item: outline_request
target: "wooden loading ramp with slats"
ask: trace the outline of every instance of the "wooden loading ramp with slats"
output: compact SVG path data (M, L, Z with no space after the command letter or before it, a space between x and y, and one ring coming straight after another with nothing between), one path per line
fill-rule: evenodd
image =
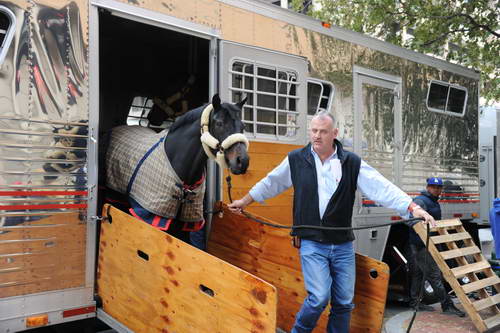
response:
M500 279L492 269L489 263L482 254L480 249L475 244L471 236L465 229L459 219L437 221L437 226L431 229L432 234L429 243L429 251L442 272L444 277L453 289L473 323L479 332L492 332L500 329L500 310L498 304L500 300ZM425 224L419 223L413 227L425 243L427 232ZM461 285L458 279L468 276L469 283ZM498 293L492 296L486 289L490 287ZM467 295L474 292L478 295L479 300L472 298ZM451 268L450 264L454 261L458 266ZM443 245L436 247L439 243Z

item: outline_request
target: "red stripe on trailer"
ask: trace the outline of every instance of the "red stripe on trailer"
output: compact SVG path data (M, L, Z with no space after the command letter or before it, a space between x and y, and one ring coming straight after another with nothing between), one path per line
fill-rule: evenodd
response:
M456 193L444 192L446 193L441 193L440 197L479 197L479 193ZM408 192L407 194L411 196L416 196L421 195L421 193L413 192Z
M443 193L442 192L441 197L475 197L479 196L479 193Z
M0 210L19 210L38 209L48 209L69 208L87 208L87 204L48 204L44 205L10 205L0 206Z
M41 196L62 195L80 195L85 196L89 193L86 191L0 191L0 196Z
M80 315L94 312L96 311L96 307L94 306L89 306L87 307L79 308L68 310L63 311L63 318Z
M449 199L445 199L443 200L439 200L440 203L477 203L481 201L479 200L466 200L468 199L461 200L457 199L455 200Z

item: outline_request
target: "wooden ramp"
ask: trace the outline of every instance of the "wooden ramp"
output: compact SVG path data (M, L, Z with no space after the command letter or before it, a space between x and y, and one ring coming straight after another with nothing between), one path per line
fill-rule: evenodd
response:
M429 251L442 272L444 277L453 289L475 326L479 332L492 331L500 329L500 310L498 306L500 302L500 279L493 271L489 263L482 254L480 249L475 245L471 236L464 228L459 219L437 221L437 227L430 229L437 234L430 237L429 246ZM427 233L426 226L419 223L413 227L425 243ZM471 282L460 286L458 279L466 276ZM491 287L499 293L491 297L485 288ZM480 299L475 301L467 295L475 291ZM449 264L455 260L457 267L451 268Z
M106 204L102 215L112 217L110 222L102 221L100 237L97 281L98 294L102 299L104 312L135 332L194 332L235 333L240 332L275 333L276 323L277 292L275 287L252 275L205 252L201 251Z
M230 212L224 204L223 215L214 217L207 250L214 255L247 271L254 274L277 287L279 296L277 324L279 328L289 331L293 325L297 313L306 295L301 270L298 250L291 245L290 229L279 229L257 223L249 220L244 216ZM356 259L356 292L354 301L355 307L352 316L350 332L380 332L382 328L389 277L389 269L386 264L377 260L357 254ZM328 309L322 314L314 333L326 332ZM259 216L261 220L273 222Z

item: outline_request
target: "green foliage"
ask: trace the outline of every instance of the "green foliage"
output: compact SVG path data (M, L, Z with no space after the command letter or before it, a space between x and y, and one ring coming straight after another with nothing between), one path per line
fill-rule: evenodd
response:
M464 66L481 71L482 84L481 95L489 101L500 101L500 4L498 0L317 0L322 9L314 11L312 5L308 7L307 14L319 19L347 29L367 34L394 44L427 54L433 54ZM293 9L303 12L304 0L292 0ZM404 34L410 32L413 38L403 38Z

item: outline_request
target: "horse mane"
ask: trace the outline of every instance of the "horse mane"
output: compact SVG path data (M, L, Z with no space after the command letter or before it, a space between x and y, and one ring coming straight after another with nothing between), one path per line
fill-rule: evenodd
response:
M175 122L173 123L169 129L169 133L173 133L176 130L186 125L186 124L190 125L194 122L199 120L201 118L201 114L204 109L207 106L205 105L202 106L197 108L189 111L183 115L176 118Z

